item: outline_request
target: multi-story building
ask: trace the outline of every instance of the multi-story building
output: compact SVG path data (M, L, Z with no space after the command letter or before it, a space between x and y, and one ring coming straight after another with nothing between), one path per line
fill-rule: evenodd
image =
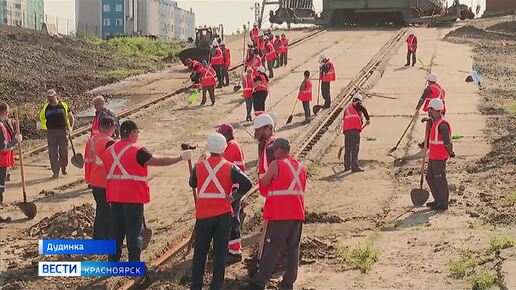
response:
M194 37L195 21L195 15L191 10L187 11L178 7L176 2L172 0L76 0L76 19L78 24L77 31L96 35L99 37L105 38L111 35L155 35L167 40L174 39L186 39L189 37Z
M25 15L26 23L26 28L36 29L41 29L44 22L44 0L25 0L26 2L26 11Z
M25 26L25 18L26 0L0 0L0 24L23 27Z

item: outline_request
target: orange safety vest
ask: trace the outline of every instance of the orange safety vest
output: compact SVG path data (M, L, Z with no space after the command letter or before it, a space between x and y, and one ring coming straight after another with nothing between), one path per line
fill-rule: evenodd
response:
M99 116L95 116L93 120L92 125L90 137L94 135L95 134L99 133L100 121L98 117Z
M417 39L415 35L412 34L408 36L407 41L407 47L409 51L414 51L414 53L417 49L417 43L414 43L414 40Z
M426 98L424 103L423 110L424 112L428 112L428 106L431 99L440 98L443 103L443 108L442 112L444 113L446 112L445 99L445 90L441 88L440 84L435 83L428 86L428 87L431 91L430 95Z
M276 52L273 45L269 40L266 45L268 52L266 55L266 59L267 61L271 61L275 60L276 56Z
M259 72L260 81L260 85L255 88L255 92L262 91L268 91L268 83L267 79L264 74L260 73Z
M265 41L262 39L258 39L257 48L261 51L262 55L265 55Z
M115 140L103 132L99 132L90 137L86 143L85 152L84 164L85 174L85 182L95 187L106 188L106 175L103 161L105 153L105 148L107 143Z
M362 114L355 109L356 104L358 104L358 102L353 102L353 103L349 105L346 109L343 114L343 126L342 124L343 131L352 130L358 130L360 133L362 130Z
M108 202L127 203L135 203L144 204L150 202L150 191L147 177L148 173L148 169L146 165L142 167L137 161L137 153L142 147L136 145L128 141L121 140L106 149L103 162L106 174L106 197Z
M223 55L224 61L224 66L227 68L231 67L230 66L231 56L230 51L227 47L224 51L224 57Z
M248 98L252 97L253 89L253 76L252 74L248 75L246 73L243 84L243 97L247 99Z
M268 187L268 192L264 195L266 198L263 211L263 220L304 220L305 216L304 209L304 194L306 186L307 171L306 167L300 164L294 157L290 156L284 159L276 160L278 167L278 174Z
M448 124L448 132L450 137L452 132L451 127L448 121L441 117L439 120L433 122L430 132L429 139L429 160L445 160L449 158L448 150L447 151L441 134L438 129L439 125L444 122Z
M281 39L283 46L282 54L283 53L287 53L288 51L288 38L286 37L282 37Z
M258 42L260 29L258 28L255 28L251 29L251 37L253 42L256 43Z
M5 150L0 150L0 167L13 167L15 164L15 156L13 148ZM4 137L6 143L11 142L12 138L7 127L4 125L2 121L0 121L0 130L2 133Z
M211 67L203 67L200 71L201 77L202 75L201 82L201 87L203 88L213 86L215 86L217 82L216 74L213 68Z
M304 90L298 92L298 99L301 101L308 101L308 102L312 100L312 83L310 79L305 79L304 82L305 82L305 86Z
M215 47L216 52L215 56L212 56L211 59L210 64L213 65L223 65L224 63L223 57L221 49L217 47L216 49Z
M196 60L192 60L192 62L189 68L193 71L196 72L198 72L200 67L201 69L202 67L202 63ZM198 69L195 69L196 68Z
M260 57L259 56L255 54L252 59L251 64L252 69L253 67L253 71L256 75L257 68L261 66L262 66L262 61Z
M229 193L230 195L233 184L231 178L232 164L223 158L216 156L210 156L205 160L198 162L196 166L197 189L198 188L196 204L196 218L199 219L207 218L221 215L227 213L233 214L231 203L226 197Z
M280 38L274 40L274 47L276 51L277 54L281 54L282 53L284 48L283 45L283 44Z
M327 61L325 65L328 64L330 65L330 70L326 73L321 73L321 81L324 82L330 82L335 81L336 78L335 73L335 69L333 64L331 61Z
M225 159L238 167L243 171L241 172L245 172L246 168L245 169L244 155L242 150L239 144L234 140L230 140L228 143L223 155Z

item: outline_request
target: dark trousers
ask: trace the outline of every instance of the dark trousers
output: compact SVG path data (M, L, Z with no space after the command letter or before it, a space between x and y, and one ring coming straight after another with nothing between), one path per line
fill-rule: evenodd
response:
M222 87L223 83L223 65L213 65L213 69L215 70L218 81L218 86L221 87Z
M311 115L310 102L308 101L303 101L302 103L304 111L305 119L305 120L309 120L309 119Z
M0 205L3 204L3 194L5 191L5 185L7 173L7 168L5 167L0 167Z
M345 149L344 158L344 165L345 169L358 169L359 167L358 161L358 157L360 141L360 132L357 130L345 130L344 133L344 145Z
M230 81L229 78L229 74L228 67L224 66L222 66L222 72L223 82L222 80L223 85L228 86Z
M255 113L258 111L265 111L265 105L266 99L268 95L268 91L255 91L257 92L253 92L253 104Z
M245 99L246 105L246 118L249 119L251 118L251 114L253 107L253 97L250 97Z
M110 206L106 199L106 188L92 187L92 193L94 197L96 204L96 212L95 217L92 237L93 239L102 240L108 239L109 236Z
M449 197L449 191L448 184L446 176L446 160L429 160L427 169L426 178L427 182L429 186L433 197L436 202L442 205L448 205Z
M48 129L47 133L48 153L50 161L52 172L58 175L61 168L65 168L68 164L68 141L65 129Z
M416 53L417 52L408 50L407 53L406 60L407 58L406 66L410 65L410 60L412 57L412 66L414 66L416 62Z
M195 244L192 265L192 290L200 290L202 289L205 266L211 242L213 241L213 250L214 254L213 261L213 277L210 286L210 290L222 289L225 272L225 261L227 250L232 219L231 214L227 213L218 216L202 219L197 219L195 225L194 234Z
M229 238L229 241L233 241L240 240L241 238L241 228L240 205L240 201L235 201L232 203L232 207L234 215L233 214L232 220Z
M330 87L330 82L321 82L321 90L322 96L325 102L324 103L323 108L330 108L331 104Z
M125 238L127 243L129 262L140 261L140 255L143 248L142 227L143 229L143 213L144 209L143 204L129 203L111 203L111 209L110 213L111 217L109 239L116 240L117 250L115 255L109 255L108 260L112 262L120 261L122 244Z
M280 65L282 66L286 66L287 64L287 53L281 53L280 56Z
M268 221L267 229L263 251L259 266L259 270L252 279L253 283L260 287L264 287L271 277L281 250L286 246L287 251L286 270L283 276L282 285L292 286L297 278L299 262L299 249L302 230L302 221L290 220L283 220L279 221Z
M202 88L202 98L201 105L203 105L205 104L207 99L206 97L206 93L209 93L210 98L212 105L215 103L215 97L214 90L214 86L208 86L210 87L206 87Z
M270 61L267 61L267 67L269 71L269 78L273 78L274 77L273 68L274 60Z

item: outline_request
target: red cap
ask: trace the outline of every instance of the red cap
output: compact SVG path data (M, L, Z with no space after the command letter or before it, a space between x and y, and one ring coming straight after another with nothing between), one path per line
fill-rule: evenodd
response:
M221 134L229 134L233 133L233 126L231 124L227 123L224 123L218 126L217 132Z

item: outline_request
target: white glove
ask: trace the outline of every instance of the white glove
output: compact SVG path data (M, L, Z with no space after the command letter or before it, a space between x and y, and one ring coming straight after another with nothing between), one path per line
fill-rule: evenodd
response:
M15 139L19 142L17 143L21 143L23 139L21 134L17 134L16 136L15 134Z
M37 121L36 124L36 129L41 130L42 128L42 123L39 121Z
M191 160L192 156L192 151L190 150L186 150L181 153L181 159L184 161Z
M199 162L205 160L207 158L207 154L205 153L204 153L200 155L197 162Z

